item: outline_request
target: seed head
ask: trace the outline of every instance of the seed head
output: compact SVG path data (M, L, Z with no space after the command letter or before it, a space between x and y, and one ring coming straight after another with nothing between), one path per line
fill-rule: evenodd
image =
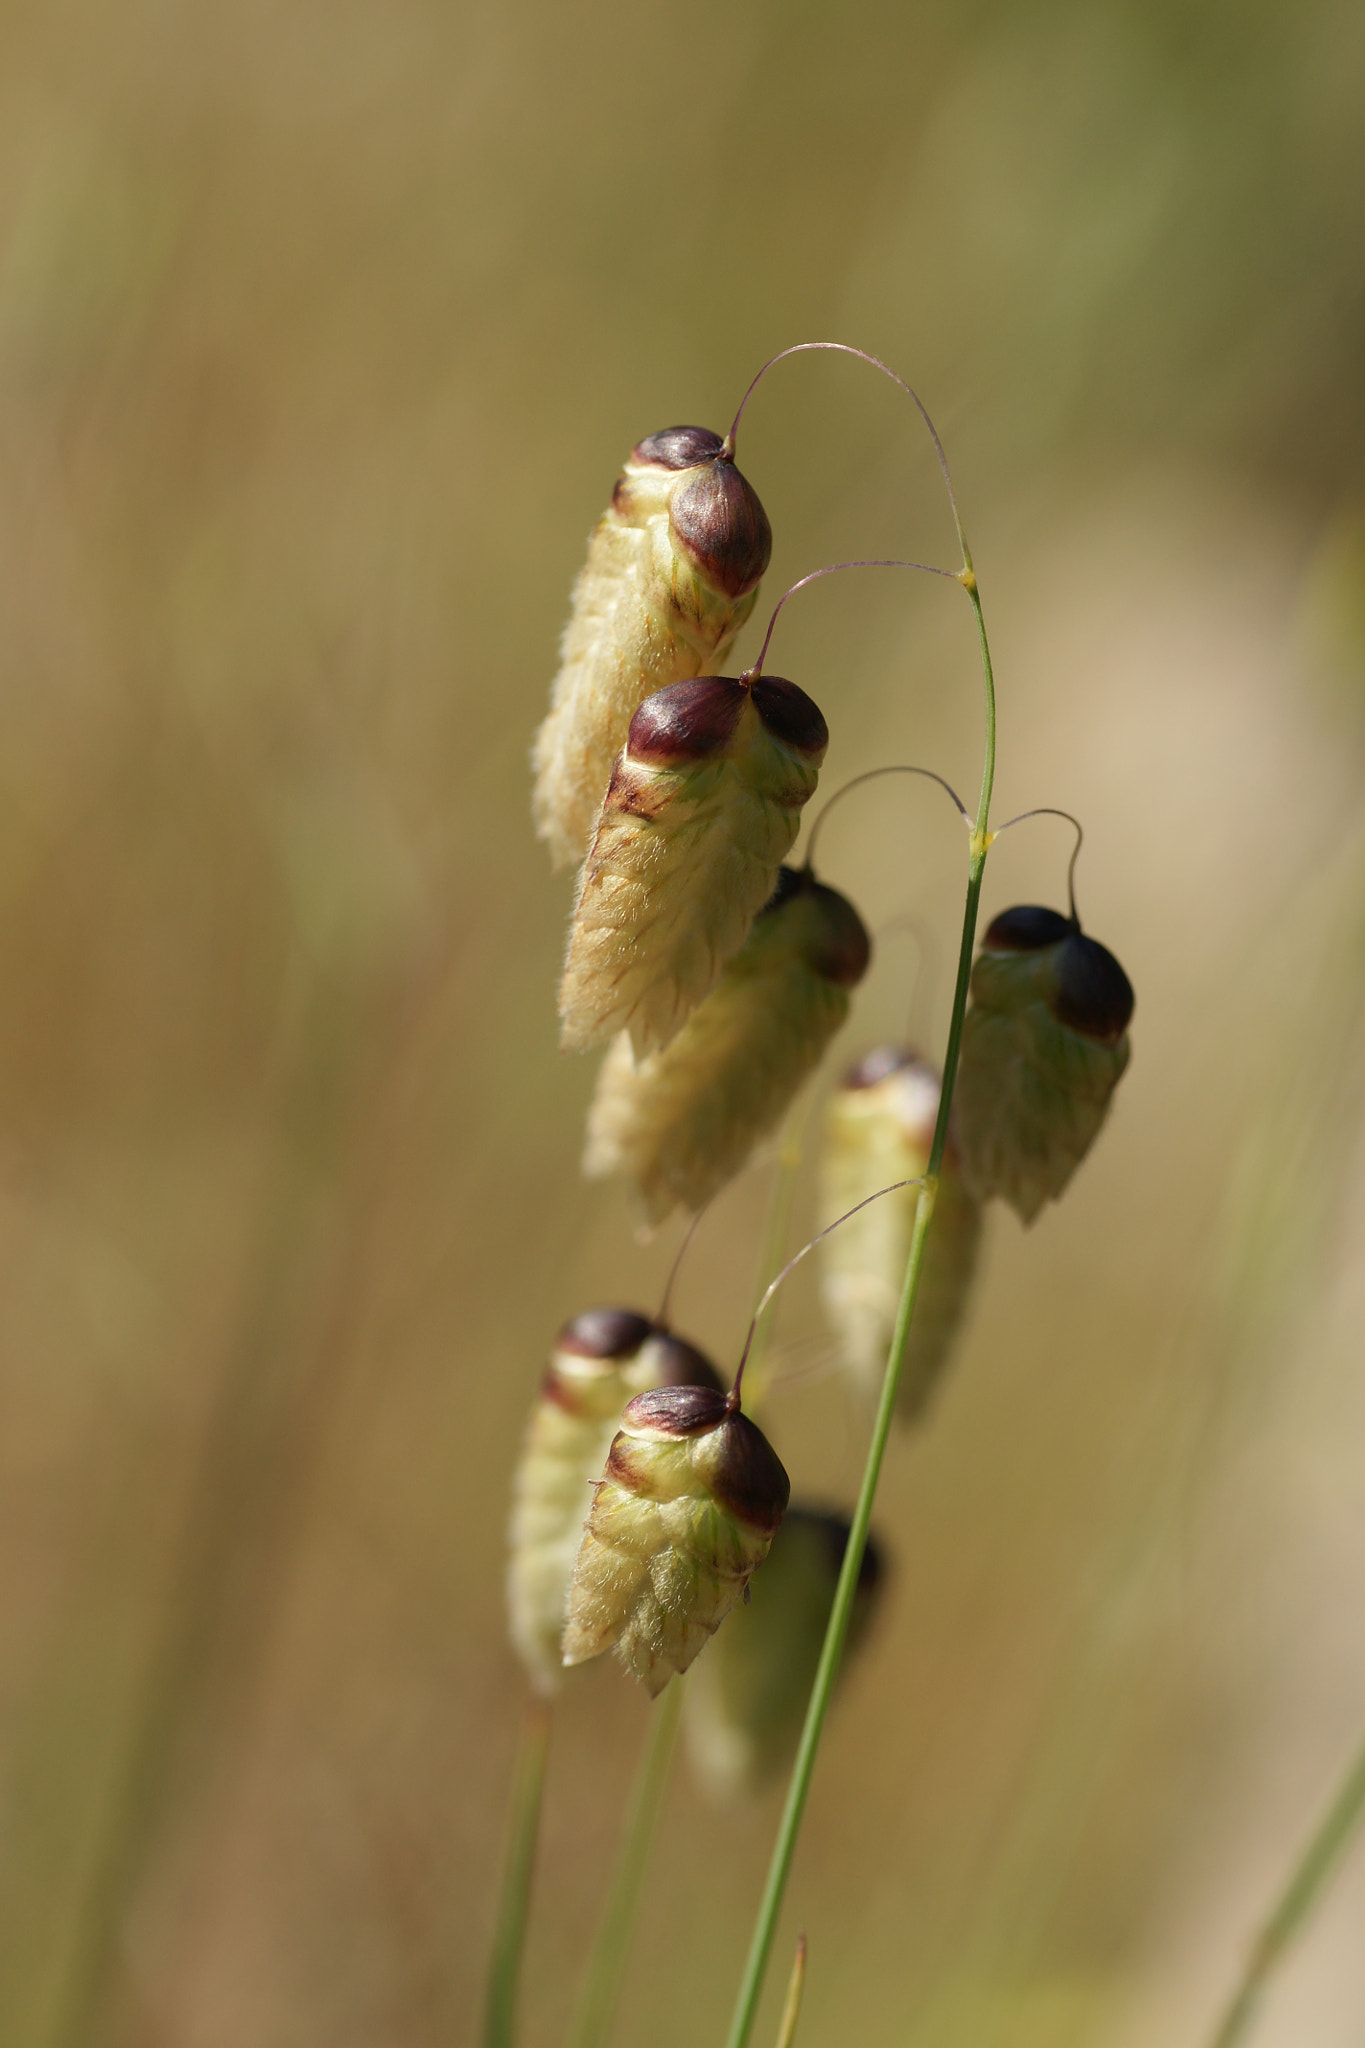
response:
M561 1672L560 1644L568 1589L593 1488L628 1400L645 1389L693 1385L719 1392L720 1382L711 1364L697 1349L633 1310L614 1307L590 1310L568 1321L558 1334L532 1414L514 1481L508 1585L511 1637L539 1690L549 1693L558 1685Z
M717 980L775 886L781 861L795 840L801 808L813 792L829 736L823 718L807 694L783 679L704 677L676 684L647 698L632 718L626 746L615 763L579 888L559 1000L565 1048L582 1050L626 1028L638 1053L666 1045Z
M534 748L536 825L559 867L583 859L611 772L636 707L656 689L722 666L730 646L752 610L771 550L771 531L758 496L724 453L719 435L699 427L673 427L645 439L632 453L589 544L587 562L578 580L549 711Z
M904 1046L880 1046L859 1061L826 1105L821 1169L821 1222L831 1223L876 1190L922 1177L928 1168L941 1087L939 1072ZM917 1186L899 1187L858 1211L823 1240L821 1247L821 1301L848 1367L870 1397L879 1389L897 1316L918 1201ZM970 1295L981 1233L981 1208L963 1184L956 1148L950 1135L922 1266L919 1292L898 1390L897 1412L906 1423L923 1416L947 1366Z
M1097 1135L1131 1052L1127 1032L1135 1004L1131 983L1113 954L1057 912L1039 906L1016 906L997 917L988 929L973 971L954 1108L965 1179L978 1200L997 1195L1010 1203L1025 1223L1033 1221L1046 1200L1058 1198Z
M677 1206L697 1210L742 1167L756 1142L773 1128L847 1016L850 990L867 970L871 942L856 912L844 897L804 872L783 868L773 895L710 994L666 1047L637 1061L625 1034L616 1040L604 1063L589 1118L584 1170L591 1178L620 1173L633 1184L648 1222L659 1223Z
M563 1640L564 1664L581 1664L611 1647L654 1696L674 1674L684 1671L739 1600L783 1518L790 1492L787 1474L762 1433L720 1392L704 1387L673 1387L637 1396L625 1411L594 1498L575 1567Z

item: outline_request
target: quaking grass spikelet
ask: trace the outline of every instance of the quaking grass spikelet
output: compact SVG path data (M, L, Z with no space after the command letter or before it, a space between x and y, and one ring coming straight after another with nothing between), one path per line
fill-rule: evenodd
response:
M698 678L655 692L635 711L624 748L615 763L579 886L559 1004L565 1049L582 1050L625 1028L637 1054L666 1045L714 985L728 959L741 947L797 834L801 808L814 791L829 737L823 716L803 690L779 677Z
M954 1107L964 1178L979 1200L997 1196L1009 1202L1026 1224L1033 1221L1047 1199L1057 1199L1095 1140L1131 1054L1127 1031L1135 1003L1131 983L1111 952L1082 933L1078 923L1048 908L1024 905L1001 912L986 932L971 978L971 1004L966 1014Z
M607 1053L589 1115L584 1169L590 1178L620 1174L633 1186L647 1222L658 1224L676 1207L697 1210L743 1166L755 1144L774 1127L848 1015L849 992L863 976L871 953L867 932L849 901L804 870L781 869L775 894L759 915L744 946L728 962L717 985L666 1047L635 1061L628 1036L620 1035Z
M612 1647L653 1697L690 1664L733 1607L742 1600L751 1574L765 1556L786 1509L790 1490L787 1474L761 1431L739 1410L736 1399L703 1387L680 1387L639 1395L627 1407L597 1487L574 1571L563 1643L564 1664L579 1665Z
M728 649L752 610L771 551L771 529L754 489L722 451L721 438L705 428L683 426L653 434L634 448L589 544L587 560L576 583L549 710L533 749L535 823L558 868L583 859L615 758L637 706L654 690L723 665Z
M514 1479L508 1581L511 1638L538 1691L549 1695L562 1677L561 1641L569 1587L592 1494L627 1402L638 1393L656 1388L692 1385L718 1390L721 1385L713 1367L699 1351L631 1309L601 1308L574 1317L559 1331L531 1417Z
M704 1787L721 1803L739 1792L753 1793L786 1771L794 1754L832 1605L849 1531L848 1519L840 1514L797 1505L790 1507L766 1558L751 1581L749 1601L738 1609L690 1680L683 1714L690 1760ZM862 1560L841 1679L871 1620L883 1575L880 1551L870 1540Z
M852 1069L826 1106L821 1171L822 1223L834 1220L878 1187L922 1178L928 1166L940 1094L940 1075L907 1048L887 1044L868 1054ZM820 1298L845 1363L870 1397L881 1381L896 1319L918 1197L918 1188L908 1185L865 1207L825 1238L820 1248ZM964 1185L951 1130L897 1398L897 1413L907 1422L922 1416L946 1368L970 1294L980 1242L982 1209Z

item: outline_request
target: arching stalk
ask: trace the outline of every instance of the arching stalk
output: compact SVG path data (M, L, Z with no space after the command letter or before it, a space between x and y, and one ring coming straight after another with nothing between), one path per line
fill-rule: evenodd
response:
M975 575L964 536L962 582L972 605L978 628L985 693L985 745L979 803L970 841L969 868L957 973L938 1113L927 1174L919 1195L902 1293L862 1480L825 1639L729 2035L728 2048L748 2048L825 1721L849 1627L881 1467L894 1416L897 1392L911 1325L946 1142L970 978L980 891L991 836L988 822L995 767L996 723L993 670Z

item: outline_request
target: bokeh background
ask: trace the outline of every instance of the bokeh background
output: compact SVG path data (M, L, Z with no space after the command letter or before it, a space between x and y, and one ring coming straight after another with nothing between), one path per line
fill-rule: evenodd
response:
M548 1340L563 1316L602 1299L651 1304L678 1240L637 1243L622 1196L576 1178L591 1065L559 1058L552 997L567 897L530 836L525 759L585 538L633 441L677 419L724 426L758 362L791 340L835 336L881 352L920 387L948 444L992 628L1002 708L998 817L1044 802L1084 815L1080 908L1138 985L1134 1059L1105 1136L1065 1202L1028 1233L996 1216L966 1341L928 1432L894 1446L877 1523L894 1564L887 1605L833 1718L783 1925L812 1941L803 2041L993 2048L1202 2043L1260 1917L1365 1725L1365 468L1365 16L1351 0L722 5L136 0L14 0L0 64L0 1584L0 2038L36 2048L420 2048L474 2038L523 1681L503 1640L501 1587L508 1476ZM943 492L911 408L855 364L808 356L773 373L748 411L740 452L777 532L768 590L853 553L954 557ZM819 700L834 732L824 787L888 758L928 761L970 792L979 773L980 687L968 608L950 584L872 573L825 581L785 612L772 659ZM776 1817L773 1803L718 1813L677 1772L616 2039L682 2048L724 2027ZM886 936L833 1065L906 1026L941 1043L964 868L959 829L931 790L888 781L841 808L822 865ZM645 1702L605 1665L568 1688L557 1728L523 2013L527 2048L558 2041L608 1868ZM803 1272L784 1299L770 1428L806 1497L849 1499L862 1442ZM1260 2041L1345 2048L1365 2029L1365 1856L1354 1857L1265 2009ZM683 1269L678 1323L730 1363L750 1306L771 1169L760 1164L717 1205ZM1000 842L985 902L1062 901L1067 828L1041 820Z

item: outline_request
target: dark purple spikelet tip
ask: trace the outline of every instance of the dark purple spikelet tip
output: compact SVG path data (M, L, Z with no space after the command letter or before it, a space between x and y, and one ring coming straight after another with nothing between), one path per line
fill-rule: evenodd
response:
M611 1306L587 1311L567 1321L556 1338L556 1349L581 1357L608 1360L624 1358L636 1353L654 1328L648 1318L634 1311Z
M649 695L635 711L628 730L627 753L629 760L653 767L681 766L723 752L732 736L744 703L745 687L736 680L724 677L698 677L667 686Z
M741 1412L735 1412L722 1424L723 1446L711 1479L713 1495L733 1516L762 1531L775 1531L781 1523L790 1497L790 1477L762 1431Z
M669 1385L637 1395L626 1406L621 1419L626 1426L657 1437L682 1439L709 1432L726 1419L727 1397L721 1388L689 1383L682 1385Z
M993 920L984 937L983 946L993 950L1025 953L1040 950L1065 940L1076 928L1068 919L1052 909L1034 905L1018 905L1004 911Z
M818 910L817 926L805 954L812 971L842 987L854 987L863 978L871 958L871 939L857 912L847 898L828 886L811 881L810 888Z
M723 444L722 437L711 430L697 426L682 425L668 428L646 437L632 450L632 460L637 463L677 471L714 461L719 455Z
M875 1087L896 1073L911 1068L921 1068L928 1072L932 1071L919 1055L907 1046L900 1044L884 1044L869 1051L846 1072L842 1084L844 1089L854 1091Z
M702 1386L723 1393L724 1389L715 1368L700 1350L669 1332L655 1331L645 1348L647 1358L656 1373L661 1388Z
M799 752L822 758L828 746L829 734L824 716L811 698L795 684L783 678L765 675L758 678L749 685L753 702L766 728L775 738Z
M1106 1045L1116 1045L1125 1034L1135 1009L1135 994L1128 977L1115 956L1100 943L1072 929L1058 951L1052 1011L1058 1022L1076 1032Z
M674 536L706 579L729 598L738 599L756 587L765 572L771 556L772 536L767 516L756 493L732 462L717 460L705 466L695 480L679 489L673 500L670 515Z

